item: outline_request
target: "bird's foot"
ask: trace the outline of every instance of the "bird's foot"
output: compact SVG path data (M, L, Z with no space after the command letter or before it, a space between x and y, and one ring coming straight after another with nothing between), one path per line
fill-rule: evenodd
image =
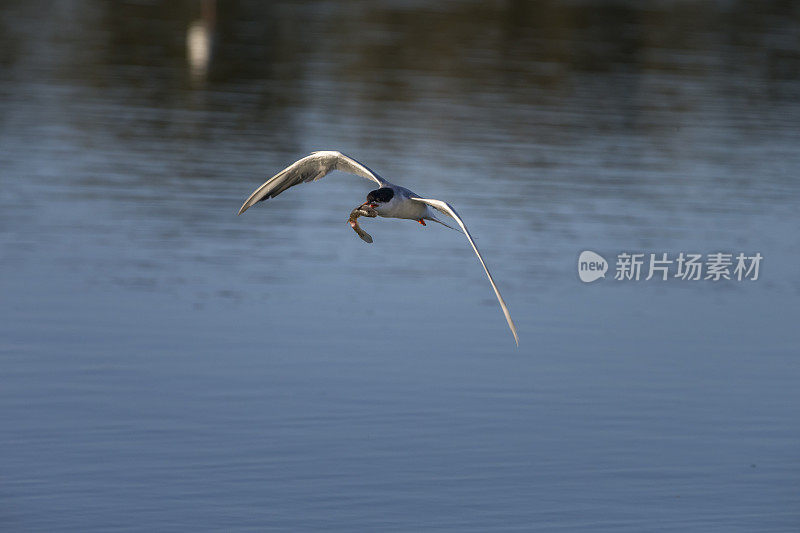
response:
M426 226L426 224L424 220L422 219L418 219L418 221L421 225Z

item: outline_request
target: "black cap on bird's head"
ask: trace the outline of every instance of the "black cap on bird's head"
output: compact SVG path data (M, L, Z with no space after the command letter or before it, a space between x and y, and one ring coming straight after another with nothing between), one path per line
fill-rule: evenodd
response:
M394 196L394 192L391 188L383 187L372 191L368 193L366 202L361 205L368 205L373 208L381 204L389 202Z

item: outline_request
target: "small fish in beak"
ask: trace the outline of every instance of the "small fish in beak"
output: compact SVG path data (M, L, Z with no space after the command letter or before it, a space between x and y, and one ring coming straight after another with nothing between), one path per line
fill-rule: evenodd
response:
M372 205L367 202L351 211L348 221L350 225L359 236L363 240L368 243L372 243L373 241L372 237L359 226L357 219L361 216L365 216L370 218L374 218L378 216Z

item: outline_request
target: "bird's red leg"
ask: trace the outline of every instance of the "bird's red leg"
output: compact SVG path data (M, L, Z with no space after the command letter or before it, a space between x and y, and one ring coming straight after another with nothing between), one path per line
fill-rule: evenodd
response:
M426 224L423 219L419 219L418 221L421 225L426 226Z

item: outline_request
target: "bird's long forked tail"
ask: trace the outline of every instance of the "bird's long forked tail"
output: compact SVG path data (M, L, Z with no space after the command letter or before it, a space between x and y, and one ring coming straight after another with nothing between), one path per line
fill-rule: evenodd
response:
M437 223L457 232L461 232L460 230L446 223L435 217L429 217L431 218L426 218L426 220L429 220Z
M509 327L514 337L517 346L519 346L519 340L515 324L494 280L475 243L471 235L460 217L453 207L442 201L433 199L413 198L411 199L431 206L454 219L462 229L469 242L476 254L487 276L493 289Z

